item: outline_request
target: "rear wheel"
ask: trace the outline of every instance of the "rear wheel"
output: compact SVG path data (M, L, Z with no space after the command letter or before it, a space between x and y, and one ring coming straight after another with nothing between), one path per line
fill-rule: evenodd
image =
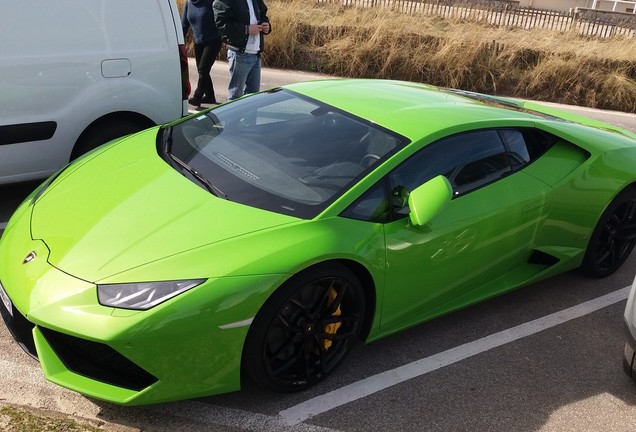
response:
M601 217L591 237L581 268L584 273L593 277L602 277L610 275L622 265L631 253L636 243L636 190L630 187L621 192L610 204Z
M272 390L287 392L305 389L319 382L333 372L345 357L358 334L364 313L364 300L362 288L355 275L344 266L334 263L313 268L293 278L281 287L267 302L254 320L247 338L243 359L244 371L257 383Z
M142 125L134 121L122 119L120 120L110 119L94 126L87 130L79 137L71 155L71 161L82 155L110 141L128 134L137 132L149 126Z

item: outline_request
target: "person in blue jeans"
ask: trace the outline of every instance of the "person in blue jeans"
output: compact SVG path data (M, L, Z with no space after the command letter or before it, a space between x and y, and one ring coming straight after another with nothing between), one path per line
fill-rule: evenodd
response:
M218 31L215 22L212 4L212 0L187 0L184 6L181 19L184 37L190 28L192 29L196 63L198 74L198 79L197 86L192 96L188 102L198 110L202 103L211 104L217 103L210 73L213 65L220 51L222 44L221 36Z
M257 92L260 90L261 60L260 56L264 48L264 35L271 33L271 27L267 13L267 8L263 0L214 0L213 5L216 25L228 49L227 55L230 75L230 79L228 87L228 100L239 98L245 94Z

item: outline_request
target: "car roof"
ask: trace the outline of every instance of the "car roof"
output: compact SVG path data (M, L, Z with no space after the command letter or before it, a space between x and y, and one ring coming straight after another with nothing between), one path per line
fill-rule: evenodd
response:
M540 115L522 111L522 101L516 104L510 100L472 93L439 88L434 86L403 81L362 79L330 79L291 84L283 87L318 100L395 131L414 141L438 131L461 124L477 123L487 121L509 119L539 120ZM505 108L506 105L517 110Z

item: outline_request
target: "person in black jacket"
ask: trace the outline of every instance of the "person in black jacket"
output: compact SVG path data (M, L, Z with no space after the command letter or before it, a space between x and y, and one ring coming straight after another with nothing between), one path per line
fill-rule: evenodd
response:
M212 6L212 0L188 0L185 4L181 18L184 37L187 33L188 29L192 29L194 42L195 56L198 73L198 79L197 86L189 103L198 109L202 103L215 104L216 100L210 72L222 45L221 37L215 25L214 14Z
M228 100L235 99L249 93L260 91L261 60L260 55L264 47L264 35L271 33L271 27L267 13L267 8L263 0L214 0L213 5L216 25L228 49L227 53L230 76L228 88Z

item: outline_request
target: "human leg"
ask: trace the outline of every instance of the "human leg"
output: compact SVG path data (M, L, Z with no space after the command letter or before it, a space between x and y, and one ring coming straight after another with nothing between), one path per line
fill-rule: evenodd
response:
M228 62L230 75L230 79L228 87L228 100L235 99L244 95L245 93L247 80L257 60L259 60L258 56L253 54L240 53L232 50L228 50ZM260 82L260 70L258 75L259 75L258 79ZM253 87L253 82L250 86ZM253 81L254 77L251 78Z
M227 55L228 64L230 77L228 85L228 100L236 99L242 96L244 92L245 83L249 69L240 53L233 50L228 50Z
M246 80L245 94L258 92L260 90L261 70L261 60L259 55L253 55L253 61L252 66Z
M202 79L201 67L202 63L202 59L205 45L203 44L194 44L195 57L196 65L198 73L198 78L197 85L193 94L189 101L190 105L199 106L205 91L205 78Z
M210 73L213 65L221 48L221 40L217 40L205 44L202 51L200 62L200 66L198 66L199 80L203 82L203 91L202 102L209 103L216 103L216 101L213 84Z

